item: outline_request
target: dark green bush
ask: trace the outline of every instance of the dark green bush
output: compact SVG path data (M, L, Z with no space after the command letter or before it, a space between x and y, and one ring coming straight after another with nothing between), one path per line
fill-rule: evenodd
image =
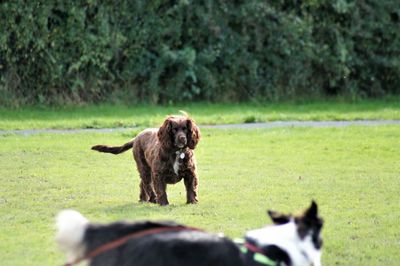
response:
M0 105L48 104L112 102L121 101L133 103L140 102L165 103L190 100L233 101L256 99L276 100L341 94L350 97L374 97L400 93L400 1L366 0L361 1L339 0L278 1L244 0L229 1L223 0L197 0L163 1L159 0L117 1L82 0L78 1L51 0L31 1L13 0L0 2Z

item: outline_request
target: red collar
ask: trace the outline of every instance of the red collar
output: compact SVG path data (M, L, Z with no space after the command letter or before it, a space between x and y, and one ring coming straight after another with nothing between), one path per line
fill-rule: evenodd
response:
M199 229L191 227L178 226L176 227L162 227L144 230L127 235L102 245L90 252L86 255L80 258L79 258L72 262L64 264L64 266L70 266L75 265L85 260L93 258L101 254L110 250L118 247L124 244L128 241L132 239L142 237L148 235L167 232L182 231L188 230L195 231L203 231Z

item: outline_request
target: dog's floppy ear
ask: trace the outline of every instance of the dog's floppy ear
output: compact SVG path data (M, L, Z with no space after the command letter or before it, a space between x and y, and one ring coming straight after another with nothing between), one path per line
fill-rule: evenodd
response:
M188 147L193 150L195 148L199 141L201 136L200 133L200 131L194 120L188 117L187 118L188 136Z
M290 222L291 216L289 215L283 214L275 211L269 210L267 212L269 216L273 222L274 224L279 225L284 224Z
M163 123L159 129L158 133L157 135L159 140L164 147L172 147L173 145L171 134L172 127L171 126L171 120L169 116Z

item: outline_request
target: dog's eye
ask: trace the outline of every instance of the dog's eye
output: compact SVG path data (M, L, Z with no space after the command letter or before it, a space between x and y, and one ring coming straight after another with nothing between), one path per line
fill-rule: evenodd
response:
M183 127L182 130L185 131L188 129L185 127Z

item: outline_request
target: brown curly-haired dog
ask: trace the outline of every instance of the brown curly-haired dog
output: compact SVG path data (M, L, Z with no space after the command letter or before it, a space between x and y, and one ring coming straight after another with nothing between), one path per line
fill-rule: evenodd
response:
M161 205L165 205L169 204L166 192L166 188L167 184L174 184L183 179L186 188L187 196L187 203L198 203L198 177L196 173L196 162L193 150L194 150L200 139L200 131L193 119L185 115L183 116L169 116L159 129L147 129L138 134L135 138L122 146L112 147L101 145L92 146L92 150L108 153L119 154L133 148L133 153L141 179L140 188L140 201L157 203Z

